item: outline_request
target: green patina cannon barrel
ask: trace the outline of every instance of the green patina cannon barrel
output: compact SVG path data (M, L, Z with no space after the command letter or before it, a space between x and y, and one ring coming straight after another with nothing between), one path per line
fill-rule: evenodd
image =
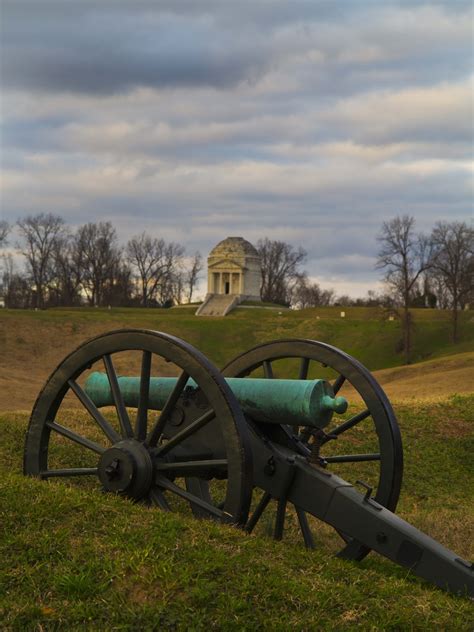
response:
M307 426L322 428L328 425L334 412L341 414L347 410L347 401L342 396L334 397L332 386L325 380L308 380L225 378L227 382L240 404L245 414L260 422ZM97 407L112 406L114 402L108 377L105 373L93 372L85 383L85 391ZM163 377L152 377L150 381L149 398L149 408L158 410L162 409L177 382L177 378ZM140 377L118 377L118 383L126 407L138 407L140 388ZM189 378L186 389L198 389L197 384Z

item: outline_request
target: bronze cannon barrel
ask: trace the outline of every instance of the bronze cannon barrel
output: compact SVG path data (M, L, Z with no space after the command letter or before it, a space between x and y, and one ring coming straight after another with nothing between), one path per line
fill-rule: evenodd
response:
M313 380L226 378L227 383L236 397L245 414L258 422L307 426L321 428L328 425L334 412L341 414L346 411L348 404L344 397L335 397L331 384L325 380L319 379ZM94 372L88 378L85 385L85 391L97 407L112 406L114 402L110 385L107 375L101 372ZM169 377L152 377L150 381L149 396L149 408L161 411L177 382L177 378ZM140 391L140 377L118 377L118 382L125 406L134 408L138 407ZM190 378L185 389L198 389L197 384Z

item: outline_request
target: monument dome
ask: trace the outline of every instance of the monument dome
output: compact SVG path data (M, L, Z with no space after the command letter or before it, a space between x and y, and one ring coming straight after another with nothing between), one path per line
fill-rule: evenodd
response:
M223 256L227 257L232 255L240 257L244 257L248 256L259 257L257 250L250 242L241 237L234 237L230 236L218 243L211 251L208 258L219 256Z

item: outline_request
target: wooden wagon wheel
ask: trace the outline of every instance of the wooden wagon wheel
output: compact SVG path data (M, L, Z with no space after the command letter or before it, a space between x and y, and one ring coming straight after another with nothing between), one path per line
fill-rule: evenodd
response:
M216 367L201 353L189 344L175 337L157 331L124 329L101 335L85 343L66 357L50 376L35 403L27 432L24 453L24 473L46 479L92 476L106 490L168 509L170 499L189 506L199 514L242 525L247 519L252 490L251 455L248 448L246 423L237 401ZM140 395L135 419L131 419L129 410L125 407L117 379L117 365L125 353L140 368ZM150 378L156 365L176 371L177 382L160 414L149 410L148 402ZM94 366L106 371L115 406L104 413L99 410L85 391L84 382ZM217 507L178 483L187 476L224 479L225 490L221 504ZM205 453L194 446L204 444L196 440L201 435L219 436L217 451ZM199 406L190 405L186 400L186 384L191 377L199 388ZM77 427L71 428L71 403L82 407L84 421Z
M274 427L262 424L259 431L275 442L280 443L306 456L317 451L320 462L337 473L338 464L350 464L354 484L359 477L357 472L358 464L373 462L378 465L377 481L374 487L376 501L392 511L396 508L401 486L403 467L403 453L400 433L394 412L383 390L368 370L354 358L332 346L312 340L295 339L264 343L238 356L224 367L222 374L227 377L244 377L262 373L267 378L281 377L307 380L309 376L321 377L320 373L333 370L332 386L335 393L340 393L343 386L349 385L359 394L364 408L343 422L334 422L333 426L313 435L306 429L298 436L290 426ZM351 435L361 424L370 428L378 447L374 452L366 454L357 453L352 447L346 454L328 454L324 452L334 443L350 443ZM339 555L346 558L359 560L366 556L370 549L340 533L345 543ZM305 514L296 508L300 526L306 545L310 547L314 544ZM253 528L271 499L268 494L264 494L248 525L249 531ZM294 375L278 374L277 360L294 359ZM277 512L277 521L281 520L281 525L276 525L275 532L281 534L285 512Z

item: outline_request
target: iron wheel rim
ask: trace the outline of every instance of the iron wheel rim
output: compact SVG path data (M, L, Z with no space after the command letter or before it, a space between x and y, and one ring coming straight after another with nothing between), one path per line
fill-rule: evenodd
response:
M271 361L292 358L301 358L299 379L303 379L300 370L304 368L303 359L309 361L305 369L307 375L309 365L311 361L325 365L333 369L356 390L370 412L379 444L380 456L380 468L378 485L374 500L391 511L395 511L400 493L403 473L403 451L399 426L393 409L384 391L369 371L359 361L348 354L326 343L307 339L285 339L261 344L241 354L226 364L221 373L227 377L244 377L256 370L262 368L266 377L272 377ZM337 554L341 557L359 560L363 559L371 550L367 547L362 545L357 541L340 534L347 543ZM286 427L282 426L282 435L288 446L300 453L307 454L300 444Z
M242 412L235 397L217 368L200 352L187 342L165 333L151 330L123 329L100 335L85 342L63 359L49 377L38 396L34 405L26 435L23 462L24 474L43 478L48 477L48 455L50 436L53 431L57 412L65 396L71 389L70 383L75 381L95 362L122 351L133 351L152 354L175 364L196 382L210 402L222 431L227 459L227 484L224 505L219 515L223 521L241 525L246 522L251 498L252 482L251 455L248 442L248 429Z

